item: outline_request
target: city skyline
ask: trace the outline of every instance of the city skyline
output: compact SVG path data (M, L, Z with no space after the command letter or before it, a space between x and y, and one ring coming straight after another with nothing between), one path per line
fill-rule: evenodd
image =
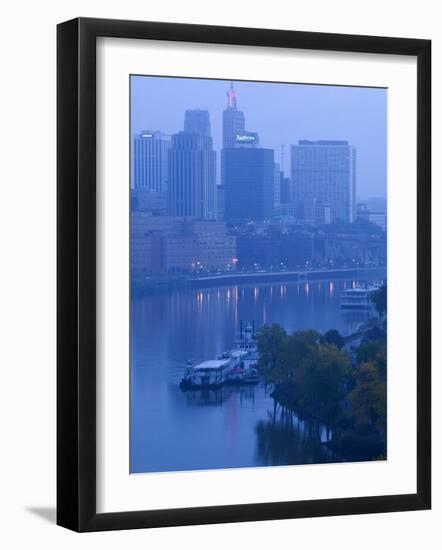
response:
M281 163L281 145L284 145L284 176L291 176L290 148L301 140L346 140L358 151L356 174L358 200L366 200L373 197L386 198L386 122L387 90L383 89L299 84L261 83L234 81L238 111L246 114L246 126L259 134L259 147L273 149L276 162ZM186 113L190 110L209 111L213 148L217 153L217 184L221 183L221 156L223 129L223 113L227 106L231 81L217 80L138 76L131 79L131 129L133 137L145 130L160 131L170 135L184 131ZM163 105L167 105L167 109L158 109L158 101Z
M386 337L387 216L385 196L386 158L386 91L300 85L133 76L131 112L130 273L131 354L130 473L198 470L380 460L386 460ZM356 181L367 189L356 199ZM285 163L281 172L281 144Z

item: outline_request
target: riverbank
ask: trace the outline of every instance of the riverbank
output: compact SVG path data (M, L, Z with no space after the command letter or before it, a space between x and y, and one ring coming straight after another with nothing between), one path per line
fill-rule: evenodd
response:
M341 292L357 279L344 277L338 280L303 283L278 283L233 285L152 293L133 299L131 310L131 468L136 472L236 467L273 466L295 464L342 462L340 456L323 443L325 436L320 437L314 427L293 417L293 421L278 408L276 418L272 415L274 403L263 383L252 386L226 386L216 392L183 392L178 388L188 360L203 361L235 346L240 322L254 321L257 330L266 324L279 324L288 332L313 328L323 334L332 327L344 335L353 333L362 321L357 314L340 310ZM145 452L147 442L164 440L167 433L167 445L151 445L149 453ZM369 277L363 277L360 282L373 282Z
M278 271L234 272L226 274L217 274L205 276L197 276L193 275L187 276L154 276L132 281L132 292L136 294L145 294L187 288L202 288L231 285L289 282L303 282L327 279L338 279L351 278L362 279L366 278L373 279L384 279L386 275L386 267L369 267L361 268L312 269L291 271Z
M271 388L271 396L280 407L313 426L325 426L332 436L325 441L329 449L352 461L378 460L386 457L386 373L387 365L385 320L374 316L357 334L358 345L350 350L346 346L346 340L335 329L322 334L314 330L297 331L288 334L280 325L263 326L258 333L257 341L260 358L258 365L267 385Z

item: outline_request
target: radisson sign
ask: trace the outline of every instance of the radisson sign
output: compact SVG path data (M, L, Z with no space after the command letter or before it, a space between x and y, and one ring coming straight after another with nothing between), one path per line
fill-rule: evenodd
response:
M235 142L240 143L255 143L257 138L256 139L256 135L250 134L236 134L235 138Z

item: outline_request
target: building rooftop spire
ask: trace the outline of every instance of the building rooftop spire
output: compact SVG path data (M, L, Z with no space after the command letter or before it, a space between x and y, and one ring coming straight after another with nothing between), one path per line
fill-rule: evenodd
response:
M234 89L233 81L231 81L230 84L230 88L227 94L228 101L227 102L227 108L233 110L237 110L236 92Z

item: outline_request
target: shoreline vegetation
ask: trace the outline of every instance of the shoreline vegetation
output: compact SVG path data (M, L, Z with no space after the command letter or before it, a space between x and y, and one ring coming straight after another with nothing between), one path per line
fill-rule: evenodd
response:
M337 330L330 330L324 334L311 330L299 330L289 334L278 324L263 326L256 335L260 357L258 366L276 406L280 407L287 415L293 414L313 428L325 427L327 436L323 444L347 461L385 460L387 456L386 439L387 408L386 397L387 358L386 353L386 319L387 287L385 282L371 297L377 314L363 324L357 332L344 338Z

